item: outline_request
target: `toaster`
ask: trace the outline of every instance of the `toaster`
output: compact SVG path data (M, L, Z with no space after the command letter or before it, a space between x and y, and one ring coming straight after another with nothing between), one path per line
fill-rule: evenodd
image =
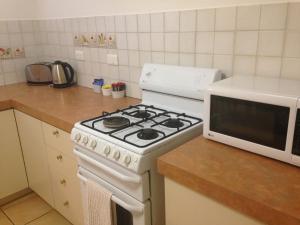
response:
M40 63L36 63L28 65L25 68L25 73L28 85L29 84L36 85L51 84L52 82L52 76L51 67L52 63L48 62L38 62Z

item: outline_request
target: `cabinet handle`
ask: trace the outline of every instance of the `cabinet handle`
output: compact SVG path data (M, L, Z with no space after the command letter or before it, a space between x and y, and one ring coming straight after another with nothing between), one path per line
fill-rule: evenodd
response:
M66 181L67 180L64 179L60 180L60 183L63 185L67 184L66 183Z
M59 155L55 158L57 158L57 160L61 161L63 157L62 155Z
M67 207L68 205L69 207L69 201L66 201L62 204Z
M57 130L56 130L51 133L55 136L58 136L59 135L59 131Z

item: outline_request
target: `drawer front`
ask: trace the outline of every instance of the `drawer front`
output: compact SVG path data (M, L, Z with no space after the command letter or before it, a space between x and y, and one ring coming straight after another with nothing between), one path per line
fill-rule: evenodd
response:
M75 158L72 152L73 146L73 144L71 140L70 134L62 130L50 125L46 123L43 123L43 128L45 139L47 145L52 147L63 152L63 153Z

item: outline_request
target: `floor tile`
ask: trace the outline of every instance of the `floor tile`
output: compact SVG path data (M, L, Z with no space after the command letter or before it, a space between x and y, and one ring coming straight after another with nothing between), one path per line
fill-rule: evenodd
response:
M18 200L17 200L2 207L2 209L4 212L11 220L15 225L23 225L45 214L51 210L51 207L43 200L38 196L35 194L30 194Z
M0 224L3 225L13 225L1 210L0 212Z
M27 224L28 225L73 225L68 221L62 216L57 212L54 210L51 211L43 216Z

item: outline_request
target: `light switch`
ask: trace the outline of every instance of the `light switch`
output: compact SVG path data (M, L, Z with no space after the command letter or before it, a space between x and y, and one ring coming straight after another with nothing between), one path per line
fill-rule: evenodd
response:
M107 64L114 65L118 65L118 56L115 54L107 54Z
M78 60L84 60L84 52L81 50L75 50L75 58Z

